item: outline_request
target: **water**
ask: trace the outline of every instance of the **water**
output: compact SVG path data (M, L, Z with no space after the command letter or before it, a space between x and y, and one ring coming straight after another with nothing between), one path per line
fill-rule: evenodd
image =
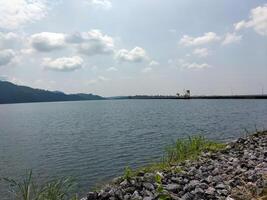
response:
M177 138L192 134L202 134L209 138L220 140L229 140L244 135L244 130L255 131L255 126L259 129L267 128L267 100L119 100L113 101L104 101L62 102L0 105L0 177L18 177L25 173L25 169L32 169L41 182L55 177L72 176L76 178L80 193L84 194L95 185L116 176L121 174L126 165L135 168L156 160L161 157L165 147ZM10 199L4 191L4 185L0 182L0 193L1 199Z

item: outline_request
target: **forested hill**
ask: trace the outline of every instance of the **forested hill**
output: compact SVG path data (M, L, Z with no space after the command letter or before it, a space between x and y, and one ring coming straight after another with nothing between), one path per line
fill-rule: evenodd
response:
M100 96L92 94L64 94L66 93L56 91L56 92L39 89L35 89L30 87L16 85L10 82L4 81L0 81L0 104L7 103L16 103L37 102L42 102L63 101L71 101L92 100L101 100L106 99Z

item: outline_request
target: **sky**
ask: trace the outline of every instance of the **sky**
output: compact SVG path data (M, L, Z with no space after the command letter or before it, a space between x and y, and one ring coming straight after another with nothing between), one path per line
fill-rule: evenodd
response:
M69 0L0 0L0 80L6 80L17 84L50 90L62 91L68 93L93 93L104 96L139 95L145 94L152 95L174 95L187 89L191 90L192 95L220 95L243 94L258 94L267 93L267 0L199 0Z

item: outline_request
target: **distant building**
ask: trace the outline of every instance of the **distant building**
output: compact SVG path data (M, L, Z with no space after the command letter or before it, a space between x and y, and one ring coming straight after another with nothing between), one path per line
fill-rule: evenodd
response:
M185 93L184 97L189 98L190 96L190 90L186 90Z

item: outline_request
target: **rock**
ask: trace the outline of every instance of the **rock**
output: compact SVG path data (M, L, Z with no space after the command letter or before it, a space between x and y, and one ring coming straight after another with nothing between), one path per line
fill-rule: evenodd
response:
M212 172L213 177L214 176L219 174L220 172L218 168L215 168Z
M213 180L213 178L210 174L205 180L209 183L211 183Z
M130 180L130 184L132 185L136 185L136 181L134 180Z
M225 189L226 188L225 184L221 183L217 185L216 184L215 189Z
M189 186L194 187L198 186L200 183L200 181L198 180L192 180L189 182Z
M198 187L197 187L190 193L195 194L203 194L204 192L204 190Z
M185 179L184 177L183 182L185 184L189 183L189 181L186 177Z
M149 182L153 182L155 179L155 174L151 173L145 173L144 176L143 175L145 181Z
M113 188L111 189L109 189L111 190L107 192L110 194L110 196L114 196L115 195L115 191L117 191Z
M171 181L175 183L182 183L183 182L183 178L179 177L171 177Z
M179 190L181 188L180 185L176 184L169 184L164 187L167 191L175 192Z
M181 200L181 197L180 199L177 195L176 197L176 194L170 193L169 196L170 196L172 200Z
M148 190L144 190L143 192L143 196L148 196L153 197L154 196L153 193ZM154 191L153 190L153 192L154 192Z
M146 183L143 183L143 186L147 189L151 191L155 190L155 189L154 185L148 182L144 182Z
M142 200L143 198L139 195L138 191L136 191L132 194L131 199L134 200Z
M144 197L143 200L153 200L153 197L147 196L149 197Z
M93 200L97 199L98 194L96 193L98 192L89 192L87 195L87 200Z
M131 194L135 191L135 187L131 186L132 187L128 187L124 189L126 193L131 193Z
M201 189L207 189L209 186L205 183L200 183L199 186Z
M212 195L214 195L215 191L216 191L215 188L211 187L209 187L205 192L205 194Z
M218 193L223 196L226 196L230 193L225 189L221 190L218 190Z
M182 196L181 200L192 200L193 199L193 195L189 193L186 193Z
M98 197L100 197L100 199L107 199L111 196L110 195L109 193L104 191L105 190L101 190L98 194Z
M120 186L125 187L129 186L127 185L129 184L127 180L126 179L120 183Z
M130 200L131 199L131 195L130 194L126 194L125 196L124 194L123 200Z
M123 193L121 190L116 190L115 192L115 196L119 199L123 199L124 198Z

